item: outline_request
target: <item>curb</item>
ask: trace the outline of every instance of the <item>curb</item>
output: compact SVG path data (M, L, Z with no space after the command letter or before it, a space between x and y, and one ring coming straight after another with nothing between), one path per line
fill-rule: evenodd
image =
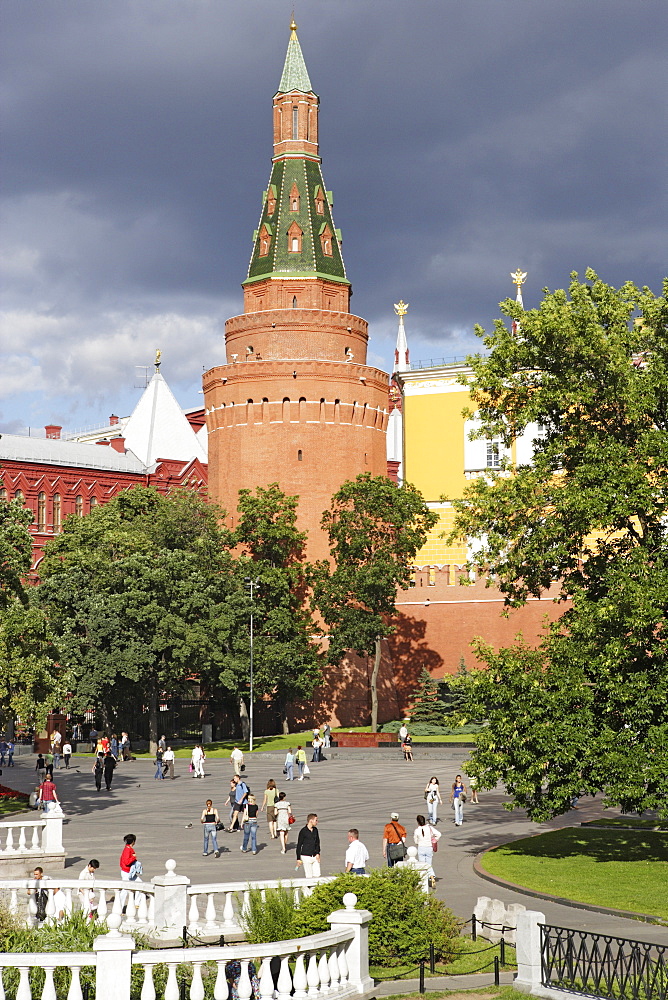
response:
M527 888L491 874L484 870L482 866L482 860L486 854L506 844L500 844L489 848L475 856L473 860L473 870L481 878L499 886L534 898L543 899L576 909L581 909L651 924L664 925L663 918L657 916L600 906L557 896Z

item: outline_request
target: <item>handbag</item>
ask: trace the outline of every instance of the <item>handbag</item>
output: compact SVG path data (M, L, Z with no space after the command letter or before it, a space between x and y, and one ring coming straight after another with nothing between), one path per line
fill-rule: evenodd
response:
M303 774L306 775L310 775L310 768L309 770L308 764L305 763L303 767Z
M429 795L428 790L425 789L424 794L424 800L428 801L428 797Z
M431 840L431 844L433 853L436 853L438 850L438 838L432 835Z
M246 770L246 766L243 762L240 766L240 772L244 772Z
M283 773L285 776L288 772L288 770L287 766L284 766L283 769Z
M288 817L288 821L289 825L293 825L296 821L296 819L294 815L289 813Z
M224 824L224 823L220 820L216 822L215 827L217 832L223 831L225 829Z
M396 861L400 861L404 859L406 855L406 848L403 842L396 844L387 844L387 850L390 860Z

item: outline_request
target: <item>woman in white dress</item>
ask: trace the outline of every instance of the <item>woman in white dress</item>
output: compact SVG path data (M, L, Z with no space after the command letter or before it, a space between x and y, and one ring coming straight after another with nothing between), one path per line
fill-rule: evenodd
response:
M437 819L438 803L442 804L442 798L440 792L439 782L436 776L432 776L424 790L425 798L427 803L428 815L430 823L436 825Z
M196 778L204 778L204 764L205 754L201 745L196 745L191 752L191 762L195 779Z
M291 806L286 797L286 793L282 791L279 795L275 802L276 827L281 843L281 853L285 854L287 849L289 826L289 818L292 814Z
M416 818L417 826L414 832L413 839L418 851L418 862L429 866L428 872L431 886L435 881L435 875L432 864L434 851L437 849L436 845L442 834L425 820L424 816L420 814Z

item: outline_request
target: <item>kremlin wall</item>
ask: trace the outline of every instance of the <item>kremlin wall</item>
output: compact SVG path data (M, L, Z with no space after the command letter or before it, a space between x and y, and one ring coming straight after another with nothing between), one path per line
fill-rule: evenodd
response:
M326 558L330 551L319 521L339 485L363 472L413 483L441 518L418 557L412 586L397 596L398 628L385 647L378 684L381 723L405 713L423 666L436 678L476 662L469 643L477 635L496 646L513 643L520 631L528 642L535 641L547 619L557 618L558 608L550 599L532 601L504 619L502 595L480 578L460 585L468 555L466 543L450 545L444 537L452 524L452 499L462 496L467 481L497 466L504 452L499 442L469 439L473 423L461 416L470 396L461 379L469 373L465 365L444 363L426 368L410 364L404 319L408 306L399 301L397 345L393 377L367 364L368 329L365 320L349 312L351 290L332 213L333 199L324 182L318 150L318 96L313 92L293 21L282 78L274 99L272 167L244 286L244 312L226 321L226 361L203 375L204 408L182 411L161 374L159 353L154 374L130 418L111 417L108 425L65 436L57 426L46 427L46 439L3 434L0 440L0 498L21 498L33 511L34 566L37 570L45 541L59 531L66 515L83 515L133 485L153 485L163 492L184 485L221 504L233 528L238 491L277 482L286 494L299 496L298 527L308 533L307 559ZM336 725L365 725L370 717L370 664L353 655L336 667L329 667L312 703L292 707L294 726L329 720ZM509 458L517 462L530 461L532 441L540 429L532 428L513 444Z

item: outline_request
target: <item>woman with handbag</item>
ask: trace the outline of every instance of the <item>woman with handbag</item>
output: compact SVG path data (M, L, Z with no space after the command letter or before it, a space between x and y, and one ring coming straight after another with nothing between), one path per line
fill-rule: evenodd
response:
M463 806L466 801L467 793L466 787L462 779L461 774L457 774L452 786L450 801L454 809L455 815L455 825L461 826L463 822Z
M203 856L206 857L209 853L209 841L210 839L214 850L215 857L219 858L221 853L217 842L217 831L221 823L218 811L213 805L212 800L206 800L205 806L202 812L200 821L203 826Z
M278 790L274 779L269 779L264 794L261 811L266 811L269 831L272 839L277 839L275 802L278 795Z
M429 866L428 872L431 886L435 883L435 874L432 866L433 854L438 850L438 841L442 834L426 821L424 816L420 814L416 818L417 826L414 832L413 840L418 852L418 862Z
M292 813L291 806L286 797L286 793L281 791L275 803L277 832L281 841L281 853L285 854L287 849L289 826L295 821Z
M424 797L427 803L428 816L429 822L436 825L437 821L437 817L438 803L442 804L439 782L436 776L432 776L424 790Z

